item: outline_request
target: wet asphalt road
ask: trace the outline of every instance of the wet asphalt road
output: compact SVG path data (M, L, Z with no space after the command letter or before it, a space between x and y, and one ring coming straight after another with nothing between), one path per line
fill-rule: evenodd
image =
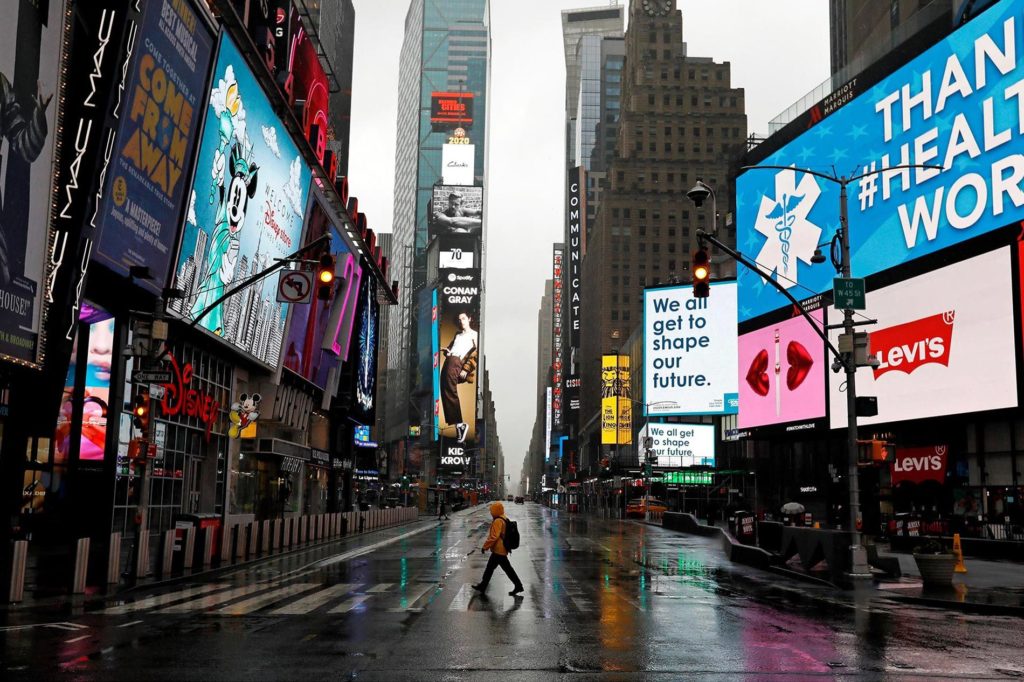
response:
M522 598L508 597L509 583L499 569L485 598L469 588L481 575L486 558L469 550L482 544L490 517L483 506L440 525L424 522L161 587L144 588L116 599L90 598L76 604L0 611L0 678L92 680L542 680L564 675L576 679L794 679L805 677L856 679L1012 679L1024 677L1024 622L1014 618L963 615L877 599L859 604L852 595L789 581L729 564L715 542L636 523L572 516L529 504L508 506L510 516L519 521L524 546L511 559L527 588Z

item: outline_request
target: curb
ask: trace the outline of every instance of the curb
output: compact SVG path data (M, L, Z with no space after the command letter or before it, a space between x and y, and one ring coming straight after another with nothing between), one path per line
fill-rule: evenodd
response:
M884 595L884 598L894 601L968 613L1024 618L1024 607L983 603L979 602L960 602L935 598L900 595Z

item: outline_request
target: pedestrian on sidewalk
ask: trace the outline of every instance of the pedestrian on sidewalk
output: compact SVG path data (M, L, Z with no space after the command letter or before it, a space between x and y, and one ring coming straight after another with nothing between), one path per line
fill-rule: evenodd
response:
M513 584L514 588L509 594L514 596L524 591L524 587L509 560L504 540L508 520L504 515L504 508L502 502L493 502L489 508L492 518L488 536L483 546L482 552L491 551L483 577L480 583L473 585L474 589L481 593L485 592L495 569L500 566Z
M439 499L438 508L438 515L437 520L442 520L442 515L445 521L449 519L449 518L446 512L446 502L443 497Z

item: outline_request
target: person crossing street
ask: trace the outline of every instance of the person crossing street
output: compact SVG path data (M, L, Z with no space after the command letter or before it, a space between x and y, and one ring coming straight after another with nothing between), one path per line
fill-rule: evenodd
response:
M488 535L482 548L483 553L490 549L491 553L481 581L472 587L480 593L484 593L496 568L500 566L513 584L513 589L509 594L514 596L524 591L524 587L508 558L508 549L505 543L505 536L508 525L508 520L504 515L504 508L502 502L495 502L490 505L489 509L492 519Z

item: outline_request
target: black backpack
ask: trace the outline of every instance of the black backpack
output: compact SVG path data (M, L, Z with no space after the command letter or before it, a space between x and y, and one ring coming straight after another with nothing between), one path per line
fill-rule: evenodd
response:
M509 551L517 549L520 547L520 535L518 529L517 522L504 518L505 524L505 529L503 535L503 542L505 549Z

